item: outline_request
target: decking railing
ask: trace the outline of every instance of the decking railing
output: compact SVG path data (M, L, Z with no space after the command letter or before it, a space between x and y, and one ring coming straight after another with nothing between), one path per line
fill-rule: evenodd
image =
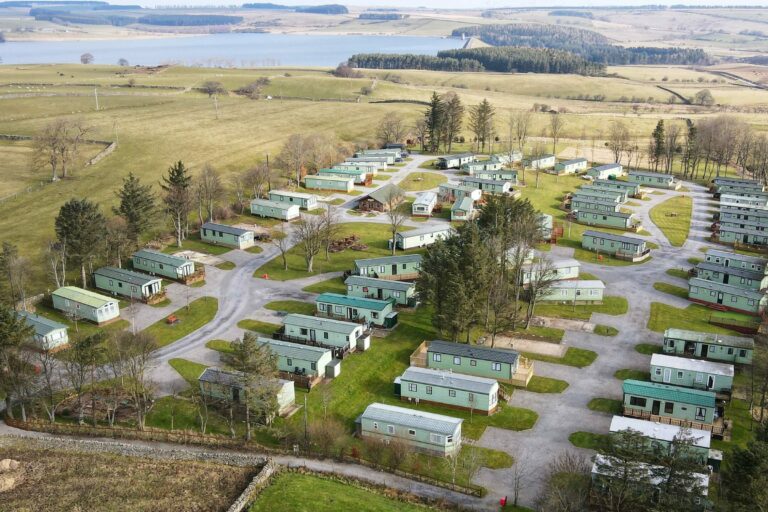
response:
M410 357L410 365L416 367L427 368L427 342L423 341L417 348Z
M702 430L710 432L714 435L723 436L726 430L723 418L717 418L714 423L707 423L699 421L695 421L685 420L652 414L642 409L636 409L624 406L624 416L632 417L659 423L689 428Z

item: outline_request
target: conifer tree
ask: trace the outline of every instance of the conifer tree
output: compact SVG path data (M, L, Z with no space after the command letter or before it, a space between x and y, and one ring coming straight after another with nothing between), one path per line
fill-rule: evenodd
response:
M123 186L115 193L120 201L119 205L113 209L113 213L124 218L127 224L128 231L127 236L132 242L136 243L141 235L148 229L151 224L153 216L155 212L155 199L153 194L151 185L142 185L139 179L132 174L134 173L130 173L127 177L123 179Z
M186 234L188 222L188 217L192 207L191 187L192 183L192 179L182 161L178 161L168 169L168 174L162 178L161 187L164 192L163 199L164 207L174 226L178 247L182 247L182 242Z
M106 233L106 219L96 204L86 199L72 199L62 206L55 220L55 229L58 241L65 247L68 260L73 260L80 266L82 286L87 288L86 267L92 266L93 260L102 246L102 242Z
M431 152L438 152L440 145L440 138L442 130L442 123L444 118L443 113L444 106L440 97L437 92L433 92L430 102L425 113L426 127L427 148Z

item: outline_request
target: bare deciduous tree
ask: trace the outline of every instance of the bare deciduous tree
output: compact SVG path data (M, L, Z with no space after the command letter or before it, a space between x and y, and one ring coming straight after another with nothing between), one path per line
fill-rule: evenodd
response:
M34 138L33 143L32 163L34 167L39 168L49 167L51 174L51 181L67 178L71 168L79 163L79 148L90 130L81 119L58 119L43 127L42 131Z
M328 203L326 209L320 216L323 222L323 231L325 255L326 261L330 261L330 250L332 242L339 236L341 228L338 213L334 206Z
M290 180L294 180L297 187L301 183L301 179L305 170L308 160L308 145L303 135L299 134L292 134L286 139L278 156L278 164L286 173L286 177Z
M510 129L517 141L518 149L523 154L529 133L530 124L532 117L532 112L525 110L521 110L519 111L513 111L510 115L509 123Z
M126 331L121 331L115 335L113 339L114 347L108 352L118 359L124 373L124 380L125 388L131 399L131 404L135 411L137 427L141 430L145 428L146 415L152 404L153 384L149 378L149 372L156 362L154 352L158 346L154 337L144 332L133 333Z
M269 189L270 185L270 174L269 167L265 164L257 164L257 165L247 170L242 177L243 185L249 192L251 199L263 197L265 191Z
M291 240L285 229L285 224L281 223L278 229L272 230L270 234L270 243L276 247L280 252L283 263L284 270L288 270L287 252L291 246Z
M64 286L66 278L66 251L62 242L54 241L47 241L44 247L44 251L48 267L49 274L53 278L56 288Z
M106 255L108 260L119 268L122 268L122 258L133 248L133 243L129 237L129 232L127 223L123 217L119 216L115 216L106 221L106 231L105 235Z
M427 120L423 118L419 118L414 125L413 129L417 139L422 151L426 151L426 146L428 130L428 125Z
M530 266L530 278L527 285L528 308L527 308L525 328L528 329L531 320L534 314L535 306L540 299L550 293L553 284L557 278L557 273L551 261L547 258L540 258Z
M625 152L630 139L629 131L626 125L621 121L612 121L609 128L608 137L608 147L613 154L614 162L621 164L622 154Z
M558 113L549 113L549 132L553 142L553 154L557 155L557 145L560 138L563 130L565 126L565 118L562 114Z
M215 81L206 81L201 85L200 89L207 94L209 98L215 95L226 94L226 90L221 82Z
M199 211L200 223L203 224L203 216L202 211L206 210L208 221L210 222L214 221L214 211L217 204L221 199L224 193L224 188L217 170L209 164L205 164L198 178L197 183L196 190L199 203L198 207Z
M299 250L303 253L306 264L307 273L312 273L315 258L325 246L325 222L322 217L313 215L302 215L300 219L295 224L293 235L293 239Z
M407 133L407 128L403 119L397 112L388 112L381 120L377 128L377 137L382 146L383 146L389 143L399 143L403 141Z

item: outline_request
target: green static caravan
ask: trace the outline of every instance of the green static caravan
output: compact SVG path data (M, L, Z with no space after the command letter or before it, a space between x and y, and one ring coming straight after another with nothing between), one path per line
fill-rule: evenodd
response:
M411 359L411 366L417 366L488 378L503 382L511 382L517 379L523 362L518 352L511 350L483 347L461 343L448 342L439 340L426 341L426 346L421 351L417 349ZM420 359L415 365L415 359Z
M378 174L379 164L371 163L340 163L332 165L331 169L364 171L371 176L376 177Z
M316 176L331 176L345 178L350 178L354 180L354 184L361 185L372 185L372 176L365 171L359 170L322 169L321 169L317 172Z
M681 182L672 175L668 174L634 170L629 172L628 177L628 181L632 183L636 183L642 186L654 188L658 188L672 190L678 190L681 186Z
M292 205L298 205L300 209L310 211L318 208L318 199L317 195L283 190L271 190L269 193L269 200L272 201L286 203Z
M218 368L210 367L205 369L198 378L199 391L202 395L212 400L217 400L229 403L244 404L247 399L244 389L245 378L243 372L226 370ZM295 393L294 384L291 380L274 379L270 381L261 383L267 389L272 389L275 395L277 407L277 416L283 416L290 412L295 403Z
M109 297L73 286L65 286L58 289L52 293L53 308L62 312L67 316L72 318L88 320L100 325L116 320L119 316L119 306L117 301Z
M733 385L734 369L733 364L719 363L705 360L693 359L662 354L653 354L650 365L651 381L683 387L730 394Z
M328 190L337 191L345 193L351 192L354 188L354 178L350 177L331 176L321 175L308 175L304 177L303 182L306 189L315 190Z
M624 173L622 165L615 163L608 164L594 167L588 170L586 174L591 177L596 181L609 180L613 181L617 178L623 176Z
M717 177L711 180L711 185L716 186L726 184L756 185L760 185L757 180L744 178L724 177Z
M620 259L624 259L635 262L644 260L649 257L650 251L646 246L646 241L642 239L638 238L591 230L586 230L582 235L582 248L588 250L600 253L607 253Z
M721 194L720 199L721 204L738 205L746 207L751 207L766 208L768 205L768 200L762 197L749 197L744 195L728 194Z
M446 155L437 158L436 167L440 169L459 169L462 165L476 161L473 153L461 153L463 154Z
M542 170L549 169L554 167L556 163L556 158L554 154L541 155L543 156L533 157L533 156L523 160L523 167L538 170Z
M404 306L414 306L416 302L415 292L416 288L414 283L383 279L379 279L362 276L351 275L344 281L347 288L347 295L352 297L371 298L379 300L393 300L397 305Z
M620 211L621 205L612 198L595 195L585 195L577 193L571 196L569 205L572 212L577 212L580 210L584 210L596 212L603 212L614 213Z
M389 329L397 325L398 313L393 310L393 301L354 297L333 293L323 293L316 298L317 316L345 320L353 322L361 322Z
M574 259L553 260L551 270L553 271L551 278L559 280L569 280L578 279L580 270L580 263ZM525 285L538 278L539 274L544 270L541 266L529 264L522 267L520 275L520 283Z
M556 281L550 284L546 293L537 300L540 302L548 302L574 304L602 304L605 286L603 282L599 280L577 280Z
M724 194L740 195L744 193L764 192L764 186L756 183L754 184L735 184L731 183L727 184L716 185L714 191L714 197L717 198Z
M623 384L624 399L623 403L624 415L657 422L710 431L716 435L721 435L724 430L722 415L717 409L715 392L698 390L663 384L633 380L625 380Z
M95 271L93 275L95 286L100 289L115 294L124 296L134 300L144 301L149 303L156 302L163 299L165 295L162 285L162 279L133 271L115 267L102 267Z
M339 349L343 352L357 350L366 351L370 346L370 340L371 332L363 325L358 323L311 316L299 314L287 314L283 320L283 325L279 333L284 341L292 341L301 342Z
M395 379L395 394L403 401L432 404L460 410L466 410L485 415L493 414L498 409L499 387L498 382L493 379L455 373L447 371L415 367L408 367L403 374Z
M285 202L260 199L251 199L250 206L251 214L262 217L278 219L285 221L289 221L300 217L300 208L298 204L290 204Z
M258 342L267 345L277 358L277 369L287 375L299 375L311 378L334 377L338 375L327 370L334 360L331 350L319 347L300 344L279 340L259 337Z
M624 191L627 197L636 197L640 196L641 188L639 184L633 183L615 179L594 179L588 187L603 189Z
M620 205L622 194L618 191L609 191L608 193L581 188L574 191L571 195L571 202L576 201L580 201L582 207L589 208L590 204L610 203L616 205ZM572 205L572 209L575 209Z
M717 233L717 240L722 243L727 244L734 244L738 243L759 246L768 246L768 232L762 229L744 229L736 227L726 226L721 224Z
M620 212L607 212L583 209L579 209L576 213L576 219L578 223L593 226L600 226L628 230L636 229L639 225L635 220L634 215Z
M69 345L67 326L36 314L25 311L17 312L17 317L24 319L26 325L30 326L34 331L32 336L35 346L42 351L57 350L65 347Z
M506 170L502 169L495 171L477 171L471 175L477 178L500 181L508 181L512 186L516 186L518 183L518 171L514 170Z
M476 160L472 162L468 162L461 165L460 169L464 172L473 177L477 172L498 171L502 169L503 165L500 161L491 159L486 160Z
M673 354L686 357L696 357L716 361L730 362L736 364L752 364L753 355L755 343L753 339L748 337L724 335L670 328L664 331L663 352L669 354Z
M432 244L439 240L452 236L454 232L452 227L446 224L445 226L434 226L405 231L398 232L395 237L397 248L403 250L424 247Z
M202 240L207 243L240 249L246 249L255 245L255 234L253 231L226 225L207 222L201 226L200 235Z
M681 438L686 433L683 427L644 420L614 415L609 430L610 435L615 435L623 431L630 430L641 433L646 443L644 447L648 455L671 454L676 440ZM686 455L701 465L706 465L708 461L711 443L711 432L697 429L688 429L687 435L692 439L692 443L687 448Z
M732 267L725 267L713 263L701 262L696 265L695 269L696 277L722 284L727 284L738 287L756 291L763 290L768 287L768 276L761 272Z
M708 249L705 255L705 262L710 263L714 263L726 267L732 267L750 270L760 272L765 272L768 261L764 258L717 249Z
M437 194L434 192L420 192L416 197L412 204L412 216L430 217L437 203Z
M406 444L417 451L437 456L449 456L458 455L461 447L461 429L463 420L447 416L425 412L418 410L376 403L371 403L355 421L356 425L356 432L359 437L380 440L386 443L397 440Z
M422 258L421 254L402 254L398 255L376 258L372 258L355 260L355 267L352 274L380 279L397 280L414 280L418 278L420 270Z
M716 310L724 310L735 311L759 317L768 302L768 298L761 292L692 277L689 281L688 299Z
M438 189L439 198L443 201L448 202L454 202L468 196L474 201L479 201L482 197L482 191L474 186L468 185L463 185L460 183L448 182L440 185Z
M359 152L355 153L355 158L374 159L385 159L386 164L390 165L395 164L398 159L402 160L399 155L401 154L397 151L391 151L379 150L375 151L369 150Z
M742 198L753 199L759 201L763 205L768 204L768 192L761 190L751 190L747 191L739 191L729 192L721 194L721 197L730 198L737 197Z
M618 197L618 202L621 203L627 202L628 194L626 189L611 189L593 185L583 185L574 193L579 194L583 193L590 194L596 194L608 197Z
M555 164L553 171L548 171L548 172L559 175L574 174L587 169L588 165L587 159L583 158L578 158L560 162Z
M740 219L731 219L727 218L718 220L717 231L721 230L723 228L736 228L754 231L768 231L768 217L757 219L759 218L753 218L752 220Z
M386 168L389 162L390 158L385 156L363 156L359 157L349 157L345 159L344 163L358 164L363 165L377 165L381 168Z
M477 215L477 211L474 206L474 201L469 197L464 197L461 199L457 199L451 207L450 216L450 221L468 221L473 219Z
M478 188L484 193L499 195L508 194L512 193L512 186L510 182L506 181L490 180L473 177L467 177L462 179L461 184L465 186L469 186Z
M728 223L737 227L745 228L749 226L755 227L758 226L768 226L768 210L764 209L743 209L726 206L721 205L718 214L718 220L721 225Z
M132 255L132 264L134 269L153 275L158 275L172 279L182 279L195 273L195 265L193 261L182 257L166 254L153 250L143 249L136 252Z

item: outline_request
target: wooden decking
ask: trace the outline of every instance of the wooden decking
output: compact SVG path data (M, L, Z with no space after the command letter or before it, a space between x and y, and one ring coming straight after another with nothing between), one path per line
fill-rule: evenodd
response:
M624 416L632 417L659 423L707 431L712 433L713 435L723 437L730 436L730 428L727 428L726 423L722 417L716 418L713 424L695 421L685 420L652 414L646 411L625 406L623 412Z
M426 368L427 366L427 342L423 341L417 348L410 357L410 365L415 367Z

